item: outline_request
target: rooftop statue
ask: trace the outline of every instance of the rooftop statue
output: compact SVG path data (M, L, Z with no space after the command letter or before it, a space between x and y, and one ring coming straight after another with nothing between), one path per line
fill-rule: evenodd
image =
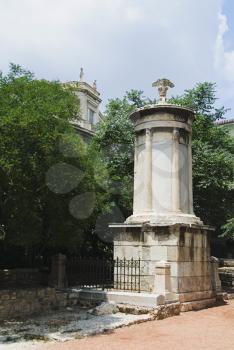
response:
M159 92L160 100L158 101L163 103L166 102L167 98L166 97L168 89L169 88L173 88L174 86L174 85L170 80L163 78L164 79L159 79L152 84L153 87L157 87Z
M80 82L83 82L84 75L84 71L83 68L80 68Z

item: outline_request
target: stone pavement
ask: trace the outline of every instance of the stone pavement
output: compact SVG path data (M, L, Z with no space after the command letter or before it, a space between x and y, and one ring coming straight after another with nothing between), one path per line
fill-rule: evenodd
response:
M234 301L229 301L227 305L212 308L198 311L184 313L179 316L172 317L161 321L152 321L116 330L109 334L96 336L84 339L71 341L64 343L53 343L41 344L39 347L35 346L31 349L40 350L132 350L153 350L151 349L163 350L230 350L234 349Z

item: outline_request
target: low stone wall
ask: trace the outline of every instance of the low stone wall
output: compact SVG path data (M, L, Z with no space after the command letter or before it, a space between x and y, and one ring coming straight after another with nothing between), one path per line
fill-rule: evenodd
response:
M17 318L23 318L34 314L47 313L53 310L59 309L61 307L69 307L77 305L78 299L79 294L74 292L66 291L67 292L58 291L54 288L34 288L32 289L4 289L0 290L0 320L6 319Z
M233 289L233 293L234 291L234 259L220 259L220 261L219 274L222 285L223 288L226 289L228 288Z
M181 304L178 302L174 302L176 303L167 304L159 306L152 308L150 308L135 306L127 304L117 304L117 306L120 312L127 314L141 315L142 314L150 314L151 320L161 320L170 317L180 315L181 309Z

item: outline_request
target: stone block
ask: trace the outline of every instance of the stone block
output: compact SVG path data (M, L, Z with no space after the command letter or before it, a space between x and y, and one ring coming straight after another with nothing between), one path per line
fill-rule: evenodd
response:
M149 252L150 254L148 258L150 260L159 261L163 260L165 261L169 260L167 258L168 251L166 246L151 246Z
M178 278L176 277L171 277L171 292L176 293L180 292L179 291L179 287Z
M187 230L184 234L184 246L189 247L191 247L192 244L192 240L193 236L192 232L188 232Z
M88 302L92 304L103 301L110 302L112 301L118 304L126 304L147 307L156 307L157 305L161 305L165 303L165 296L152 293L138 293L134 292L108 291L107 292L103 291L87 290L82 290L80 294L80 299L79 299L82 304Z
M167 258L166 260L170 262L176 261L174 262L178 261L179 255L179 251L178 246L168 246L167 249Z
M210 299L200 300L192 301L184 303L181 304L181 312L194 311L200 310L205 308L214 306L216 302L216 298L212 299Z
M165 295L166 293L170 293L171 291L171 267L169 263L164 261L161 261L156 264L155 273L155 279L154 292L157 293Z
M168 253L168 261L179 261L184 262L203 261L208 261L209 259L208 252L207 254L206 248L194 247L179 246L177 250L176 247L167 247Z
M143 246L141 250L142 251L138 253L140 254L142 260L148 261L152 259L150 259L151 255L151 247L145 246Z
M211 290L211 280L210 276L191 276L187 277L179 277L178 280L178 289L179 293L181 293L204 291Z
M210 266L209 262L203 261L196 261L192 262L182 262L180 263L183 268L183 276L187 277L192 276L206 276L210 275Z
M173 277L177 277L184 276L184 270L183 263L179 262L180 263L176 262L170 262L171 268L171 276Z
M157 238L158 238L157 241L159 246L178 246L179 244L179 233L177 232L170 232L172 233L159 234Z
M154 260L150 261L147 261L145 262L144 271L146 273L149 275L155 276L155 268L158 261Z
M171 233L165 237L160 237L159 242L158 242L161 247L163 245L168 246L178 246L179 244L179 235L174 233Z
M133 258L134 259L138 259L142 257L142 250L141 246L134 245L136 246L128 245L119 245L114 247L114 259L118 258L121 259L125 258L128 260Z
M145 232L144 233L144 245L154 245L158 244L158 237L156 233L157 232L151 231L147 231Z
M214 291L208 290L207 291L203 291L183 293L179 294L179 301L182 303L197 300L211 299L215 298L215 294Z
M200 231L198 231L192 236L193 238L191 243L191 247L198 248L202 248L203 246L203 240L202 238L203 236Z

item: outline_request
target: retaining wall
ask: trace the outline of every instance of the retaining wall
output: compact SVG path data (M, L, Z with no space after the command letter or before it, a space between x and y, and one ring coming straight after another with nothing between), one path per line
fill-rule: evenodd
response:
M23 318L34 314L47 313L53 310L59 309L61 307L69 307L77 305L79 295L80 294L68 291L64 292L56 291L55 288L33 288L31 289L4 289L0 290L0 320L7 319Z

